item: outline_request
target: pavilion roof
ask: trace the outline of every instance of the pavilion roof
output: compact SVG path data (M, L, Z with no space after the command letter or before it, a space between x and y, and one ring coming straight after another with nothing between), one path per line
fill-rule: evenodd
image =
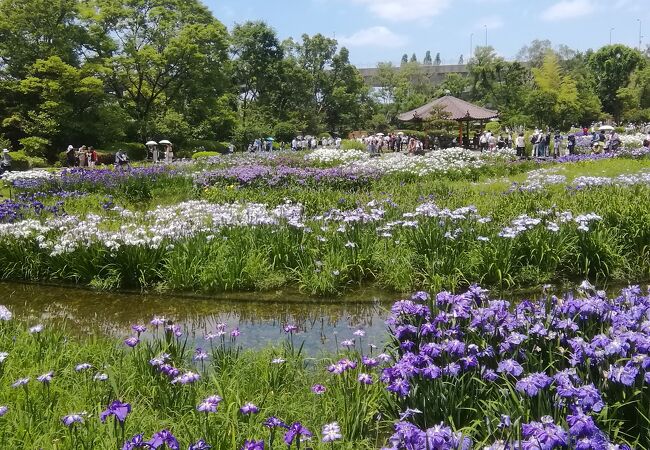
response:
M450 119L458 121L465 120L486 120L498 117L498 112L475 105L450 95L447 95L430 102L416 109L398 115L398 120L406 122L424 120L428 119L434 109L440 108L450 114Z

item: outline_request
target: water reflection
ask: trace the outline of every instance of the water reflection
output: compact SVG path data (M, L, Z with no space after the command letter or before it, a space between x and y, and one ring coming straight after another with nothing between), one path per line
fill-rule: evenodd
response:
M386 339L385 310L399 296L373 291L362 291L343 299L310 300L300 294L283 292L261 295L257 293L230 295L217 298L195 298L152 295L106 293L70 288L12 283L0 283L0 303L10 308L18 318L30 323L45 322L58 326L64 326L73 332L81 334L101 333L121 337L128 337L131 324L149 322L154 315L163 316L183 326L184 330L201 344L203 335L217 329L217 324L226 323L229 331L237 327L242 331L238 341L246 348L258 348L281 342L284 338L283 324L296 324L301 332L295 342L305 339L305 349L312 353L322 350L333 350L341 340L353 338L352 331L363 329L366 333L365 342L380 345Z

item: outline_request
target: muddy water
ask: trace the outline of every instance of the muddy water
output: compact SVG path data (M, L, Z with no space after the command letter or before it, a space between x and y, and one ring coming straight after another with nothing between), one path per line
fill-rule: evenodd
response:
M299 343L304 340L306 349L311 353L335 349L343 339L351 339L355 330L362 329L366 332L365 343L382 344L386 338L385 312L399 296L378 291L361 291L344 298L313 300L297 293L281 292L270 294L248 293L210 298L100 292L65 287L10 283L0 283L0 303L8 307L17 318L31 324L42 323L65 328L71 332L79 335L104 334L120 337L128 337L131 324L147 323L155 316L163 316L181 325L190 336L195 337L200 345L204 334L216 330L217 324L225 323L227 332L238 327L241 333L237 341L245 348L258 348L281 343L286 337L282 329L285 324L296 324L301 331L294 340Z

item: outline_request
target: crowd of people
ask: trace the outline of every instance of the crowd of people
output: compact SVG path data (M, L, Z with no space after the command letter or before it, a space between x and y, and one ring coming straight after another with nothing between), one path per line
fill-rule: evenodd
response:
M66 165L69 167L95 167L98 162L98 155L95 149L91 146L88 147L84 145L76 149L71 145L69 145L66 151Z

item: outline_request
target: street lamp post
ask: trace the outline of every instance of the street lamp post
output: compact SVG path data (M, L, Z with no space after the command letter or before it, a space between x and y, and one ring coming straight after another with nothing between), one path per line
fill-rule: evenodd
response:
M642 31L642 23L641 19L637 19L637 20L639 24L639 36L638 49L641 53L642 49L642 38L643 40Z
M611 29L610 27L609 41L609 45L612 45L612 33L615 29L613 26Z
M487 48L488 44L488 29L487 25L484 25L485 31L485 45Z
M474 33L471 33L470 36L470 49L469 60L470 58L470 61L473 56L473 39Z

